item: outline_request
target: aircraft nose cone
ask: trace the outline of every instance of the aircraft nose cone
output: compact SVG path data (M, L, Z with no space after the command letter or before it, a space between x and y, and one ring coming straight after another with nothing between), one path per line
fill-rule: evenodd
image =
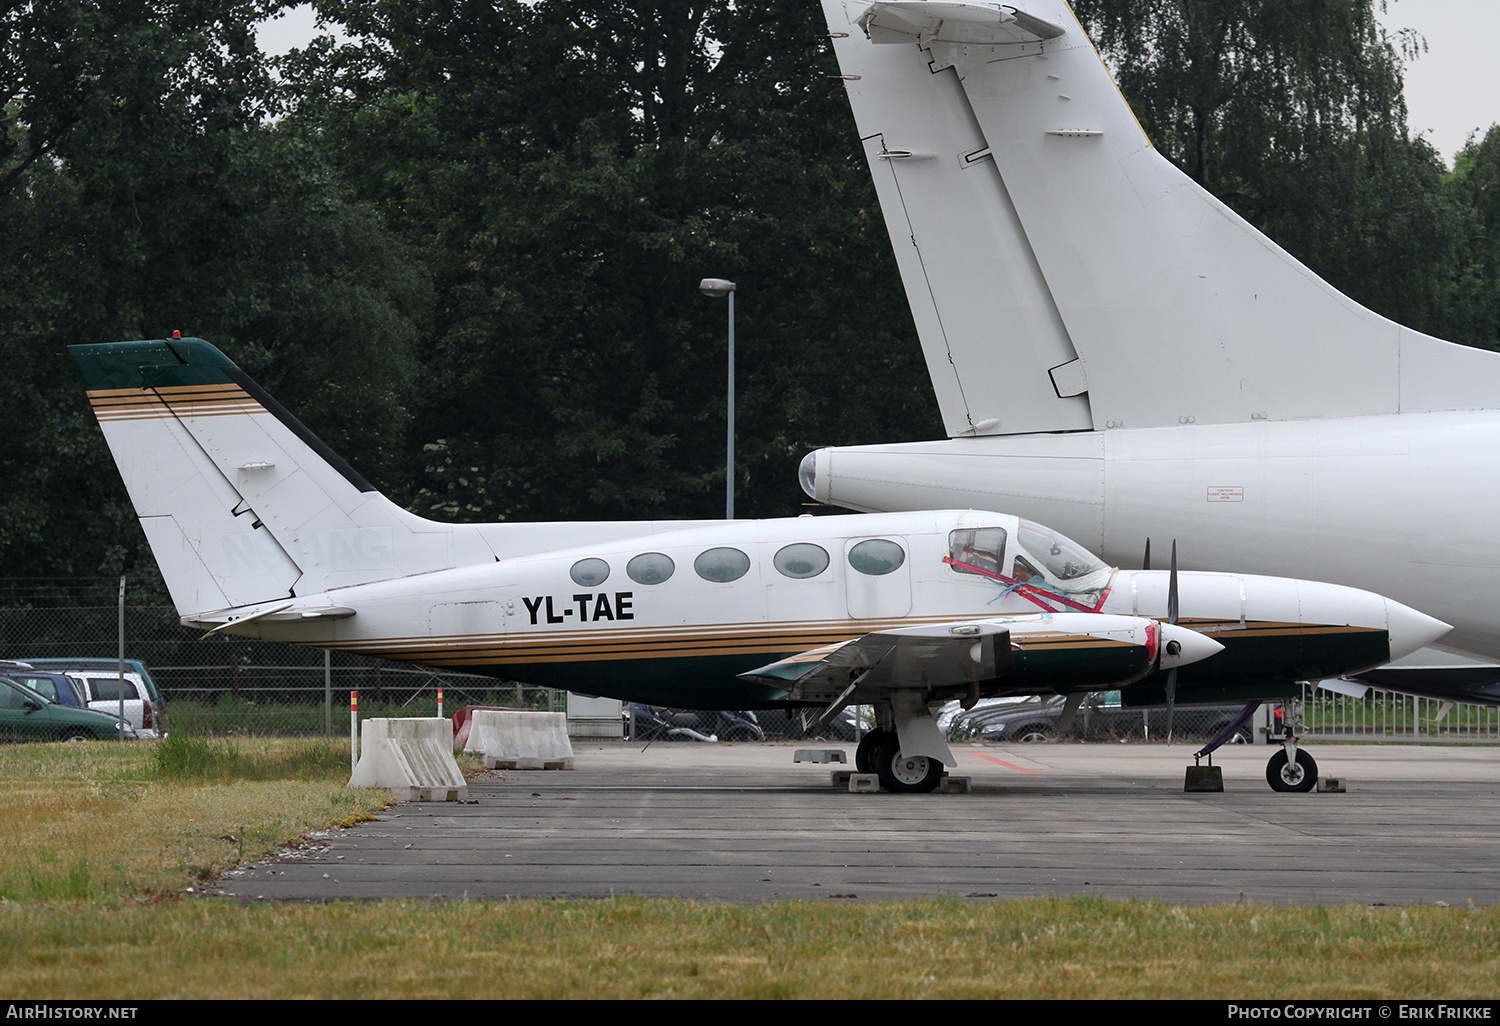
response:
M1161 655L1160 666L1165 669L1191 664L1207 658L1223 650L1223 645L1217 641L1190 629L1177 625L1162 623L1160 647ZM1179 650L1172 653L1174 642Z
M1394 601L1386 598L1389 645L1391 659L1401 658L1426 646L1446 634L1452 629L1451 625Z

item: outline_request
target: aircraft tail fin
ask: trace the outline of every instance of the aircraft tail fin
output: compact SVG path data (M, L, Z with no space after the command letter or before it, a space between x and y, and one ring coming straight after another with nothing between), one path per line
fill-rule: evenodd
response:
M1433 339L1378 316L1335 290L1186 176L1153 148L1064 0L1025 0L1019 5L943 0L824 0L829 27L948 431L953 436L1234 422L1494 407L1500 399L1500 357Z
M336 588L494 559L478 535L418 517L391 503L211 344L199 339L178 339L72 346L69 350L176 606L182 616L297 597Z

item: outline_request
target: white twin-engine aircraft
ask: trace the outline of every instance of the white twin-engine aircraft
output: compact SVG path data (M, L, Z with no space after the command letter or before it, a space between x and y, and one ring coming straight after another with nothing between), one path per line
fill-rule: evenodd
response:
M419 518L388 501L215 348L200 339L174 339L70 347L70 351L183 623L206 629L355 652L627 699L691 708L821 707L829 717L849 703L874 704L878 725L856 756L890 791L929 791L955 761L929 713L929 705L951 698L1056 692L1076 703L1088 691L1118 688L1189 702L1279 696L1299 680L1354 672L1416 650L1447 631L1449 626L1368 591L1283 578L1114 570L1060 534L1013 516L971 510L754 521L444 524ZM1271 780L1300 791L1316 782L1315 766L1289 737Z
M1500 648L1500 355L1430 338L1383 318L1343 296L1199 186L1153 148L1064 0L995 3L823 0L830 31L944 420L948 440L822 449L802 467L803 487L817 500L867 512L973 506L1002 509L1054 526L1115 563L1136 560L1148 535L1177 537L1188 565L1310 577L1377 591L1455 624L1442 647L1496 662ZM1382 685L1419 691L1424 674L1383 671Z

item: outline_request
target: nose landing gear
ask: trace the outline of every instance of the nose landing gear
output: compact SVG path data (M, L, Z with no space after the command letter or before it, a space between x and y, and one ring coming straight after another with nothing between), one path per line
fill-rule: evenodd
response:
M1266 773L1268 783L1274 791L1288 793L1305 793L1314 790L1318 782L1317 764L1313 757L1306 751L1298 747L1298 737L1305 729L1302 723L1302 703L1298 702L1288 702L1286 712L1291 715L1284 715L1284 736L1282 749L1273 754L1268 763Z
M1284 724L1283 747L1271 756L1266 769L1266 777L1269 785L1274 791L1286 793L1305 793L1315 789L1318 782L1317 763L1309 753L1298 747L1298 736L1304 732L1301 702L1288 702L1283 720ZM1224 743L1235 743L1243 740L1242 731L1259 705L1259 701L1252 701L1194 757L1209 755Z

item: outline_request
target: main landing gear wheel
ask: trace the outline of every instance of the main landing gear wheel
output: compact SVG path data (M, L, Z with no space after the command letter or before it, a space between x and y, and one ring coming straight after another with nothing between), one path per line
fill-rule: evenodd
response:
M875 773L876 753L887 737L888 732L880 728L875 728L864 735L857 747L855 755L855 765L858 772L864 774Z
M1285 749L1276 752L1270 759L1267 766L1266 774L1269 785L1274 791L1283 792L1303 793L1312 791L1317 783L1317 767L1314 758L1304 750L1299 748L1294 763L1289 759Z
M880 745L875 755L875 771L884 790L893 793L925 793L934 790L941 782L944 772L943 763L926 756L903 756L899 747L899 737L891 731Z

